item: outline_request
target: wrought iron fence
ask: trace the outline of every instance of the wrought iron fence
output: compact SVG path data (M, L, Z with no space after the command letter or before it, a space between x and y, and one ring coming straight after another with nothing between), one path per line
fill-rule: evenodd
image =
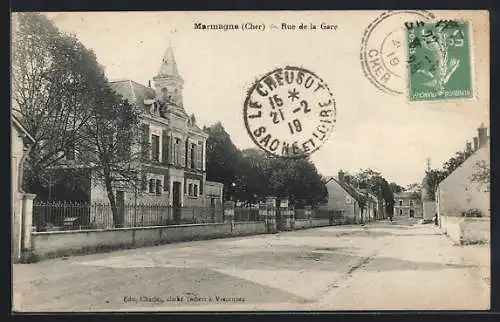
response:
M158 204L128 204L117 207L117 211L113 213L111 206L105 203L63 202L35 202L33 206L33 223L35 231L81 230L92 229L106 229L124 227L140 227L203 223L219 223L224 221L223 210L221 205L204 207L198 206L180 207Z
M264 217L259 215L259 210L258 208L248 207L237 207L235 208L234 221L237 222L249 222L260 221L264 221Z

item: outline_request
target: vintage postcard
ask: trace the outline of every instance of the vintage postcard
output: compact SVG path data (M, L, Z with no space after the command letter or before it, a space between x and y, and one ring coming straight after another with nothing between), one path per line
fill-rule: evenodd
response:
M488 310L490 306L490 153L489 126L490 42L489 11L382 10L378 11L76 12L12 13L11 113L13 312L273 311L414 310Z

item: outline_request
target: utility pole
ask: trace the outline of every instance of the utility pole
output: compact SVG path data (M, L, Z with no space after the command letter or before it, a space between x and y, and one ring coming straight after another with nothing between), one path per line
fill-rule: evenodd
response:
M427 171L430 171L431 169L431 159L429 158L426 159Z

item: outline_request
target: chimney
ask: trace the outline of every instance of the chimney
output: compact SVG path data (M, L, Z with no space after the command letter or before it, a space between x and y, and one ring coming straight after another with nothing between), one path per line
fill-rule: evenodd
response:
M474 151L477 151L479 145L478 141L479 143L478 137L474 137L473 139L474 147Z
M148 87L151 88L151 80L148 80Z
M338 179L340 182L344 182L344 173L341 169L338 173Z
M468 154L472 154L473 150L472 152L472 146L471 142L466 142L466 153Z
M487 129L482 122L481 125L478 129L478 141L479 148L483 147L487 140Z

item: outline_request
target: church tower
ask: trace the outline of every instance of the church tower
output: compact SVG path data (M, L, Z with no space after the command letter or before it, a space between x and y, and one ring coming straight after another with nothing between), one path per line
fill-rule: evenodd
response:
M183 106L183 99L182 94L184 81L179 74L172 47L168 47L162 60L158 74L153 78L157 99L161 102L174 107L174 109L180 109L185 113Z

